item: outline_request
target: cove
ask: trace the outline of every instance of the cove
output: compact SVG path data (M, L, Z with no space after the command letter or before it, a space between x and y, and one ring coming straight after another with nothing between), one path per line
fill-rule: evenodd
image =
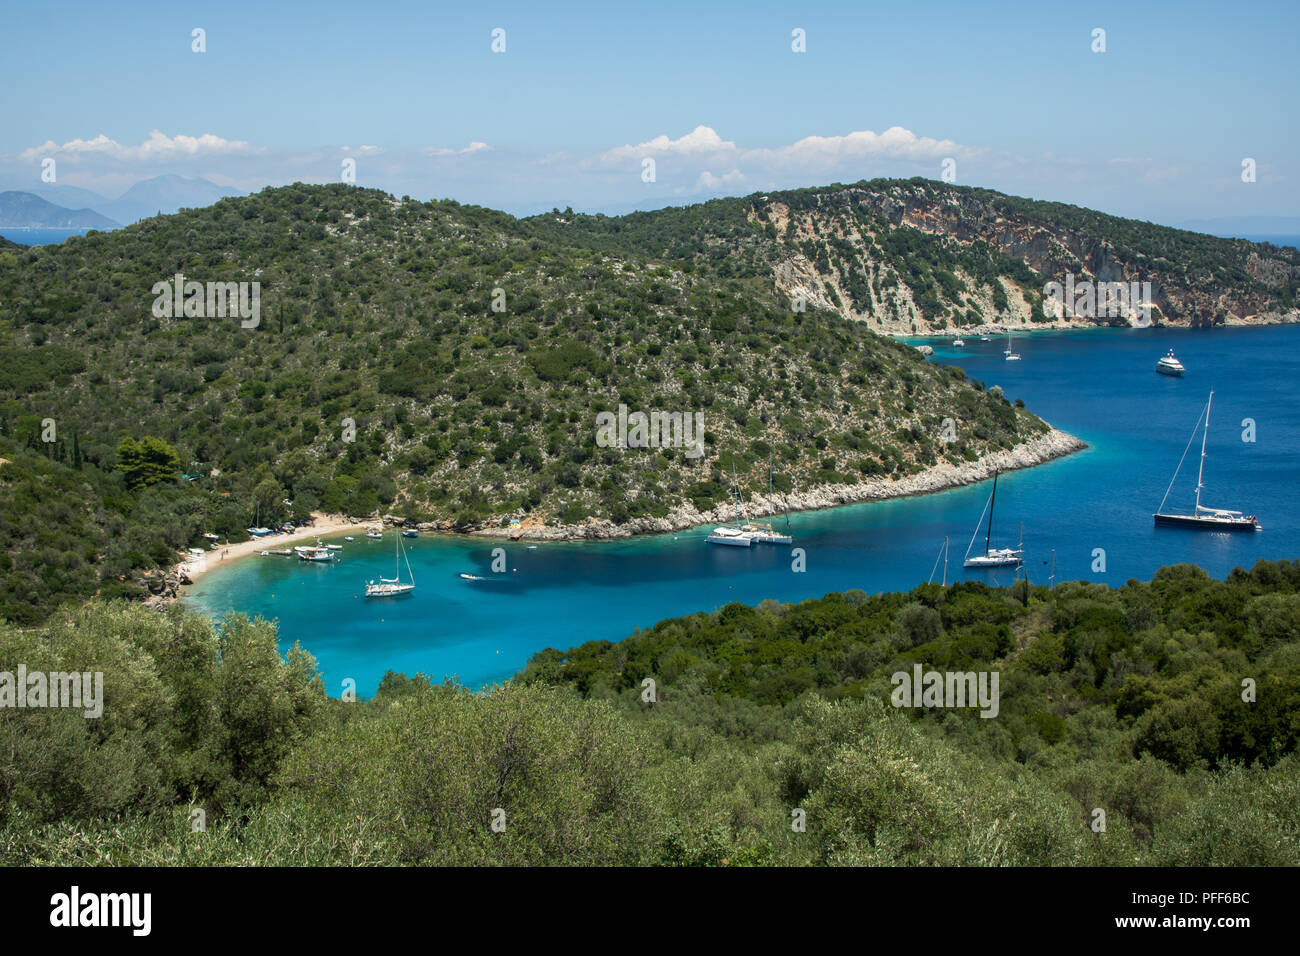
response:
M1012 570L964 572L960 563L988 498L988 482L919 497L857 504L789 516L789 531L805 554L806 571L795 571L790 547L723 548L705 544L708 527L651 537L593 542L537 543L430 535L404 541L418 588L408 599L369 601L363 597L364 581L392 574L393 540L345 542L340 561L313 567L286 558L254 557L203 576L185 600L214 617L232 610L279 621L282 648L296 641L317 658L332 697L350 677L363 697L373 693L386 670L451 678L474 687L506 679L543 647L565 648L592 639L617 641L664 618L720 608L728 602L797 601L855 588L870 592L908 590L928 579L946 535L951 539L950 578L1009 584ZM944 340L928 339L937 362L955 364L1090 445L1082 452L1033 468L1004 474L998 484L993 544L1014 547L1024 524L1025 572L1033 583L1047 583L1054 548L1056 582L1082 579L1120 587L1131 578L1148 579L1160 566L1190 561L1218 578L1257 561L1300 557L1300 512L1294 506L1300 471L1300 326L1273 326L1199 330L1135 329L1054 332L1015 337L1022 362L1003 362L1004 336L954 349ZM1216 389L1205 479L1206 500L1259 515L1262 533L1216 534L1154 527L1151 516L1164 494L1211 388ZM1195 450L1171 494L1170 501L1189 505L1195 483ZM1153 363L1172 347L1188 369L1182 379L1156 375ZM492 572L492 548L505 548L505 573ZM1242 441L1246 418L1255 422L1255 442ZM463 581L461 571L483 577L483 581Z

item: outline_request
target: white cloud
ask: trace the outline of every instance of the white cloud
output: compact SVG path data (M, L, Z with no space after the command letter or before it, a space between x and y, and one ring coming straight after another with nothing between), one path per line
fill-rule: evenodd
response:
M736 144L731 141L725 141L710 127L699 125L691 132L675 140L670 139L667 135L661 135L634 146L629 144L612 149L584 161L583 165L607 166L624 164L630 160L638 160L644 157L668 155L701 156L736 152Z
M202 156L250 154L263 152L263 148L255 147L244 141L227 140L214 134L206 133L196 137L180 134L170 138L155 128L145 141L137 146L123 145L102 133L90 140L74 139L59 145L50 140L40 146L31 148L20 154L20 158L28 161L52 155L77 156L99 156L128 161L152 161L186 159Z
M901 126L891 127L880 133L869 130L854 131L843 135L809 136L790 144L774 147L741 148L733 141L725 140L712 128L701 125L677 140L661 135L636 145L626 145L608 150L583 160L579 165L585 168L605 168L626 167L649 155L687 166L731 166L735 175L727 184L740 181L745 176L739 171L814 175L840 167L848 168L867 160L929 161L951 156L967 158L984 153L983 149L963 145L952 140L920 136ZM699 175L701 182L709 189L721 183L705 169Z
M815 169L877 157L916 160L972 155L980 151L948 139L941 140L920 136L902 127L894 126L878 134L871 130L855 131L845 135L805 137L790 145L769 149L763 148L743 151L741 161L772 167Z
M429 156L441 156L466 155L486 151L491 151L491 147L485 143L477 141L473 141L466 147L458 150L444 147L424 147L419 150L421 154Z
M697 178L693 192L713 191L734 186L745 181L745 176L738 169L734 169L720 177L714 175L708 170L701 172Z

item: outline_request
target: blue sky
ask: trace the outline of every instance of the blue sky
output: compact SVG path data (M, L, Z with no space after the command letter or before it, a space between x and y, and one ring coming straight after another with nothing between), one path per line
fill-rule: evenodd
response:
M617 209L888 175L938 177L943 159L955 159L956 181L1163 222L1248 215L1300 215L1295 38L1300 32L1298 3L638 3L92 3L19 4L6 0L0 46L7 81L0 88L0 187L39 183L42 158L56 158L59 182L115 196L137 180L169 171L247 190L296 181L338 181L344 158L356 160L356 182L422 198L447 196L523 213L558 206ZM205 29L207 52L192 52L191 30ZM506 52L493 54L491 30L505 29ZM1256 160L1256 182L1240 181L1244 158ZM806 32L806 53L791 51L793 29ZM1105 29L1106 52L1092 52L1094 28ZM656 160L654 183L641 178L645 157Z

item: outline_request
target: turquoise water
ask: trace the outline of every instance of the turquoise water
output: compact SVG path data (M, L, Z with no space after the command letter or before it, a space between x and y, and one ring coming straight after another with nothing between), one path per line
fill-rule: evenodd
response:
M418 589L407 598L368 602L362 595L365 580L392 573L392 531L380 543L358 537L332 566L309 566L292 559L257 556L208 575L193 590L192 602L214 615L232 609L279 620L284 644L297 640L318 659L332 696L352 677L360 694L371 694L386 670L455 677L472 687L507 678L543 647L565 648L593 638L617 641L666 617L719 608L730 601L796 601L856 587L871 592L910 588L928 579L946 535L952 539L949 575L1009 584L1013 571L963 572L960 564L989 493L989 481L943 493L792 515L788 527L805 554L806 572L795 572L790 547L727 548L705 545L706 529L618 542L526 544L430 536L405 540ZM970 342L964 351L938 346L933 361L955 363L1091 446L1085 451L1032 469L1009 473L1000 479L993 543L1014 546L1023 521L1027 574L1045 584L1054 548L1056 580L1088 579L1118 586L1131 578L1148 579L1160 565L1192 561L1218 577L1260 559L1300 558L1300 408L1300 326L1217 330L1098 330L1017 336L1020 363L1003 362L1004 339ZM1217 534L1153 527L1152 521L1212 386L1215 390L1203 501L1259 515L1262 533ZM1190 508L1195 482L1199 434L1169 504ZM1153 363L1172 346L1189 371L1183 380L1156 375ZM493 547L506 549L506 573L491 572ZM1242 442L1244 418L1255 420L1256 441ZM1092 571L1097 548L1105 550L1105 572ZM458 579L461 571L483 575L483 583Z

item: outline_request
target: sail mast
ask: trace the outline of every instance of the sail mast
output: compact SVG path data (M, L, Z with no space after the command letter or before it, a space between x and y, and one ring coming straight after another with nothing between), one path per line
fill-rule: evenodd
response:
M995 500L998 472L995 470L994 482L989 505L989 511L988 526L986 536L986 546L985 555L988 556L991 537L991 530L993 511Z
M772 473L773 463L772 452L769 455L769 518L774 514L772 499L773 479Z
M407 565L411 586L414 587L414 580L413 573L410 567L409 561L409 557L405 556L404 546L400 544L401 535L399 534L395 536L397 537L399 547L401 548L401 554ZM400 572L398 576L400 579Z
M1211 391L1207 404L1200 465L1198 473L1198 482L1196 492L1196 503L1195 514L1199 514L1201 507L1200 503L1203 480L1203 473L1206 454L1206 443L1208 436L1208 428L1213 396L1213 391Z

